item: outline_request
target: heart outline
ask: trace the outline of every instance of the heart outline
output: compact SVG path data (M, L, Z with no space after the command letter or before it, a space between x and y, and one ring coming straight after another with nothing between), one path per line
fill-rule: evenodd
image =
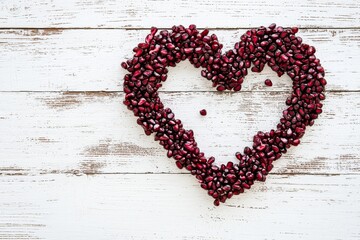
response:
M313 125L314 121L322 111L322 105L321 101L325 99L324 90L326 83L324 70L320 64L320 60L315 57L315 48L303 43L301 38L295 36L298 28L284 28L271 24L268 28L262 27L246 31L232 49L222 54L222 47L215 34L208 36L209 30L199 32L193 24L187 28L181 26L173 26L171 33L164 29L157 34L158 29L153 27L143 43L139 43L134 49L134 57L121 65L131 73L124 75L124 85L125 99L123 103L138 117L137 123L143 127L146 135L155 134L155 139L168 151L167 156L176 160L177 167L181 169L184 167L196 176L202 188L206 190L215 199L214 203L217 207L220 202L239 194L250 188L256 180L265 181L267 175L273 168L273 162L281 157L291 145L296 146L300 143L300 138L304 135L306 127ZM235 155L239 163L230 162L217 166L214 157L207 159L197 146L193 131L184 129L180 119L176 119L171 109L165 108L160 99L157 90L162 86L161 82L167 79L168 67L175 67L177 63L186 59L197 68L202 67L201 75L211 81L218 91L230 90L239 91L249 68L254 72L261 72L266 64L280 76L286 73L293 81L293 91L286 101L288 108L283 111L283 116L275 128L267 132L259 132L254 136L252 148L244 147L244 154L237 152Z

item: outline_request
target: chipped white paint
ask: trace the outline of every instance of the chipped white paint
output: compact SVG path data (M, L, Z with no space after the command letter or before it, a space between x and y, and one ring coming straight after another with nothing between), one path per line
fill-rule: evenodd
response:
M359 1L322 0L318 1L247 1L213 0L205 1L115 1L21 0L17 1L2 0L0 6L0 239L147 239L235 239L360 239L360 70ZM193 176L176 168L173 160L166 158L164 150L135 123L135 118L122 104L122 77L125 73L120 67L120 61L131 56L131 49L147 35L150 26L170 27L174 24L196 23L198 27L211 27L224 45L225 50L232 47L246 28L269 24L276 21L284 26L298 25L304 42L314 45L327 73L328 83L324 111L314 126L308 129L299 146L292 149L277 162L266 183L256 183L253 188L240 196L236 196L217 208L213 207L211 198L201 189ZM251 137L259 130L268 130L275 127L291 87L291 80L285 76L279 78L267 68L260 74L249 73L240 93L216 93L209 82L200 77L200 69L195 69L186 61L169 71L169 77L160 94L165 104L172 108L187 128L194 129L200 148L209 156L214 155L218 163L235 161L233 154L251 143ZM268 88L263 83L265 78L273 79L274 87ZM202 118L197 111L205 107L209 114Z

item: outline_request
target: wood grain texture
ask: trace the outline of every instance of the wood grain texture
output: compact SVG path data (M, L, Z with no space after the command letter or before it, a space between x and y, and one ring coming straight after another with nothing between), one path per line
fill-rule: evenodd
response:
M0 176L0 206L2 210L0 216L0 239L95 239L99 240L118 239L226 239L234 239L234 235L249 239L315 239L319 237L330 240L341 239L354 240L359 239L360 215L359 207L360 201L360 175L342 176L316 176L273 175L264 183L257 183L246 193L228 200L226 204L215 209L210 198L205 191L200 191L195 179L191 175L173 174L169 175L163 174L146 175L140 174L125 174L85 176L70 176L58 174L32 176Z
M108 0L104 1L80 0L71 1L57 0L48 1L44 0L21 0L17 1L7 0L2 0L0 4L0 27L55 27L130 28L148 28L152 26L165 27L170 27L175 24L187 24L195 23L200 27L226 28L251 27L263 25L268 25L272 22L277 22L283 25L298 25L302 27L332 28L337 27L360 27L359 13L360 7L358 1L354 0L341 1L343 0L294 1L290 0L268 1L259 0L253 1L213 0L204 1L170 0L147 0L143 1L131 0L124 1Z
M224 0L192 1L184 0L83 0L17 0L1 0L0 8L0 239L58 239L99 240L103 239L140 240L162 239L205 240L244 238L249 239L360 240L360 16L359 1L325 0L315 1L269 0L244 1ZM299 146L291 149L277 162L265 183L255 183L253 188L240 196L236 196L217 208L213 207L212 200L187 171L177 169L172 159L166 158L164 150L135 123L135 117L123 106L122 79L126 72L120 68L120 63L132 56L132 50L149 32L149 27L169 28L174 25L195 23L198 28L208 28L220 38L225 50L231 48L247 28L268 25L273 22L286 26L300 26L299 34L309 45L314 45L325 69L328 83L323 112L313 127L308 129ZM176 117L182 119L186 128L193 129L200 147L208 156L215 156L218 164L236 160L233 154L251 143L251 138L259 130L267 131L275 127L287 96L291 90L291 80L286 76L279 78L267 68L260 74L249 73L240 93L218 93L211 87L211 83L200 77L200 69L195 69L187 62L183 62L172 68L160 94L163 102L174 110ZM270 89L262 83L269 77L275 84ZM201 117L198 110L207 108L208 116Z
M6 102L0 110L0 140L2 147L0 154L2 174L72 173L77 174L112 173L186 173L177 169L173 159L166 158L166 151L151 137L146 136L141 127L136 124L136 119L122 103L123 93L78 92L80 93L0 93L0 102ZM166 106L174 110L177 118L181 119L187 129L193 129L200 148L208 157L215 156L218 163L236 162L235 153L252 144L252 138L258 130L267 131L275 127L285 106L286 92L250 92L228 93L200 92L176 93L162 92L161 97ZM313 127L308 128L300 146L293 148L275 164L274 173L299 174L358 174L360 169L360 112L353 109L360 109L360 93L332 93L327 93L327 98L324 103L324 111ZM209 114L205 117L200 116L198 111L205 107Z
M145 30L135 31L113 30L40 30L0 30L0 46L2 50L0 57L0 91L122 91L122 78L127 72L120 67L120 63L132 56L132 49L145 38L149 31ZM298 33L306 43L316 46L317 55L326 70L326 77L328 81L327 90L334 91L343 90L347 91L360 90L360 73L360 30L325 30L302 30ZM216 91L211 86L210 82L200 76L200 69L193 68L188 61L180 63L176 68L170 68L168 81L161 91ZM278 91L290 89L291 79L284 75L279 82L278 77L270 68L266 68L262 73L251 73L247 76L243 87L244 91ZM245 30L216 30L212 31L218 35L226 50L233 47ZM276 85L270 89L262 83L268 77L275 81Z

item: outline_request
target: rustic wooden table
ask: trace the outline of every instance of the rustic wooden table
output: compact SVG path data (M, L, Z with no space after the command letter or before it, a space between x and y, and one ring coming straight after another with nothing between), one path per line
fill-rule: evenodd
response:
M2 0L0 4L0 187L0 239L238 239L360 239L360 3L356 0L293 1L289 0L267 1L261 0L244 2L227 0L189 1L84 0L24 0L20 1ZM314 45L325 69L328 83L323 113L302 139L302 143L279 160L265 183L256 183L252 189L218 207L213 206L212 200L187 171L177 169L172 159L168 159L163 149L135 123L135 117L123 106L122 78L125 73L120 67L120 62L132 56L132 48L148 34L150 27L169 28L174 25L195 23L200 29L206 27L218 35L225 49L232 47L246 29L263 25L268 26L272 21L284 26L299 26L304 42ZM279 78L267 68L260 74L250 73L239 93L218 93L200 75L200 69L195 69L187 62L181 62L178 67L170 70L169 77L160 95L165 103L172 108L188 129L194 129L200 148L209 156L215 156L218 163L235 161L234 153L251 144L252 136L259 130L267 130L275 127L291 88L291 80L286 76ZM270 88L262 84L265 78L273 79L274 86ZM198 111L204 107L209 111L207 117L200 117Z

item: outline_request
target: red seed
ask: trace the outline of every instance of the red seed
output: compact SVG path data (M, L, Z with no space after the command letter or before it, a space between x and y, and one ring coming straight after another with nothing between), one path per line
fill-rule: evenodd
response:
M316 51L314 47L310 46L307 50L307 54L309 55L313 55Z
M139 48L136 52L135 55L137 57L141 56L143 52L143 50Z
M296 34L298 32L298 28L296 27L292 27L291 29L292 33Z
M300 140L299 139L295 139L295 141L294 139L292 144L295 146L299 145L300 144Z
M134 72L133 77L137 77L137 76L141 75L141 71L139 70L138 70Z
M184 52L187 54L189 54L193 52L193 48L184 48Z
M262 151L267 147L265 145L261 145L257 147L257 150Z
M176 166L180 169L184 168L183 167L183 165L178 161L176 161Z
M147 71L143 71L145 72L143 73L146 77L150 77L153 73L153 71L151 70L145 70Z
M211 164L215 162L215 158L214 157L210 157L208 161L209 164Z
M153 128L155 130L153 131L158 131L160 129L160 125L159 124L155 124Z
M158 30L156 27L151 27L151 34L154 35L155 35Z
M127 69L127 64L124 62L122 62L121 65L122 68Z
M272 148L272 150L276 153L280 151L278 147L275 145L273 145Z
M303 59L304 57L304 55L300 54L296 54L293 56L297 59Z
M225 87L221 85L220 84L217 88L218 91L224 91L225 89Z
M201 34L203 37L207 35L209 32L209 30L208 29L204 29L202 33Z
M149 47L149 44L147 43L139 43L138 46L140 48L145 49Z
M211 176L208 177L204 180L207 182L211 182L214 178Z
M264 83L265 83L266 86L272 86L272 81L270 79L266 79Z
M171 43L167 43L166 46L169 50L171 50L175 48L175 45Z
M146 101L147 100L143 98L142 97L138 103L138 106L142 106Z
M190 144L188 143L184 145L184 148L189 151L192 152L194 152L195 148Z
M205 109L201 109L203 110L200 110L200 115L205 116L207 115L207 111Z
M257 172L256 176L257 180L262 181L263 180L263 176L261 172Z
M281 55L280 56L281 60L284 62L288 61L288 57L284 54L283 54Z
M232 174L229 174L225 177L232 182L236 180L236 175Z
M269 26L270 29L273 29L277 26L275 25L277 24L273 23L270 25Z

